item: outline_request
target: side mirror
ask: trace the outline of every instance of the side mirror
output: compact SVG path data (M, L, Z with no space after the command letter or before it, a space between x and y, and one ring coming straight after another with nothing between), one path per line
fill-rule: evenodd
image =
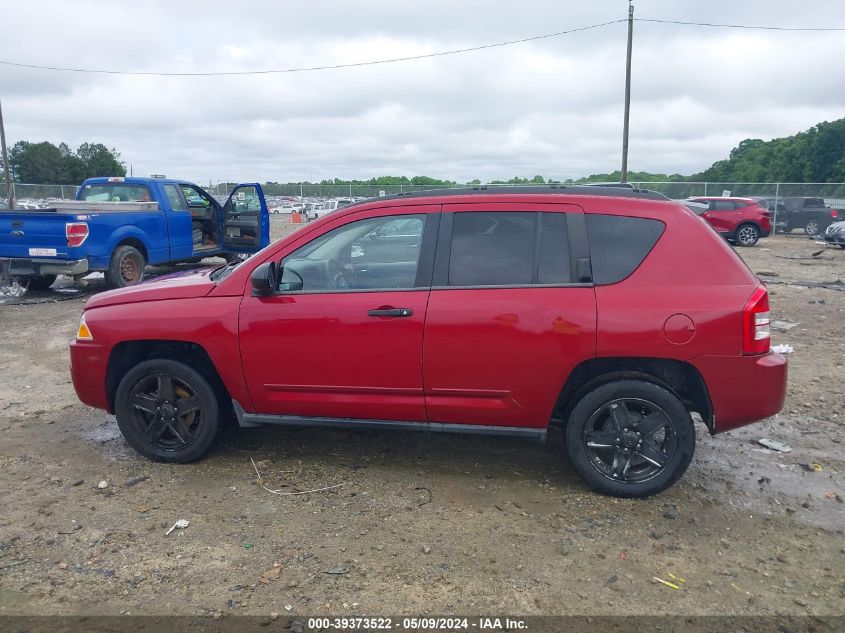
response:
M253 289L253 294L257 296L264 296L272 294L276 288L276 263L271 261L260 265L254 269L251 275L251 282Z

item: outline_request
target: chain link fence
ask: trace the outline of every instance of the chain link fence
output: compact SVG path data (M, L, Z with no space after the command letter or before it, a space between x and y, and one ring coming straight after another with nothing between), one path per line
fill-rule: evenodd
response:
M779 198L796 197L822 197L826 204L835 208L845 208L845 183L772 183L730 182L631 182L633 186L660 192L675 200L696 196L725 196ZM266 183L264 187L266 195L273 197L308 198L347 198L354 199L375 197L409 192L449 188L443 185L383 185L361 184L290 184ZM74 185L51 185L16 183L14 187L15 199L22 205L44 205L53 200L74 200L79 187ZM207 189L214 196L225 199L237 183L210 183ZM506 189L512 187L526 185L486 184L485 187ZM0 181L0 200L7 200L5 184ZM478 184L456 184L451 187L472 187Z

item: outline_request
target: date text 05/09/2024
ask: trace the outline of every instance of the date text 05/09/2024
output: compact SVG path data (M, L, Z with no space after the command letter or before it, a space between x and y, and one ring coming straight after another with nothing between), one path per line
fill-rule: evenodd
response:
M481 617L470 618L462 617L405 617L401 618L383 617L317 617L308 619L306 627L310 630L390 630L394 629L403 630L430 630L434 631L465 630L511 631L528 629L525 621L519 618Z

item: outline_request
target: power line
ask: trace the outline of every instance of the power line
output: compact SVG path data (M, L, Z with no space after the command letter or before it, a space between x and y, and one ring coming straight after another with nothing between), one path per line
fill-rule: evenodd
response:
M573 33L596 29L627 21L625 18L602 23L518 39L481 45L477 46L396 58L320 66L244 71L178 72L128 71L49 66L6 61L0 60L1 65L32 69L65 72L141 76L188 76L192 77L205 76L232 76L281 74L339 69L377 65L447 56L507 46L557 37Z
M845 28L829 27L786 27L772 26L746 25L711 23L659 19L637 18L634 21L668 24L695 26L725 28L757 30L783 31L804 32L840 32L845 31Z

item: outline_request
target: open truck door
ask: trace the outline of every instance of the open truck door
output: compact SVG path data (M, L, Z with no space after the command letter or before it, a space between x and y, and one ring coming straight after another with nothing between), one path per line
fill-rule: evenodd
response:
M269 218L267 205L261 186L257 183L245 183L235 186L223 208L223 237L221 247L224 252L241 253L253 253L270 244L269 233Z

